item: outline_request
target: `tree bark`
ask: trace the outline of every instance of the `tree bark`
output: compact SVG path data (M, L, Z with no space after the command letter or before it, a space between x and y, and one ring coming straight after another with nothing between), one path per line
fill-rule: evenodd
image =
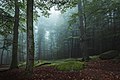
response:
M15 0L15 17L14 26L13 31L14 29L13 38L13 42L12 55L12 61L10 67L10 69L18 68L18 62L17 58L18 48L18 33L19 19L19 7L18 0Z
M89 59L89 57L87 53L87 42L86 29L85 31L86 27L85 25L86 25L84 18L86 16L82 15L84 14L83 9L83 5L82 0L79 0L78 7L79 17L80 25L79 30L80 28L80 44L83 61L84 59L85 61Z
M31 0L27 0L27 57L26 70L28 73L32 73L33 72L34 60L34 39L33 26L33 2L35 1Z
M9 64L9 51L7 50L6 60L6 64Z
M3 61L3 56L4 50L3 48L1 55L1 66Z

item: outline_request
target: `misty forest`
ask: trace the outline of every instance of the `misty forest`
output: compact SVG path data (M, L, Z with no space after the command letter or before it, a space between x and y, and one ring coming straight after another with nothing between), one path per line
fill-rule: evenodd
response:
M120 0L0 0L0 80L120 80Z

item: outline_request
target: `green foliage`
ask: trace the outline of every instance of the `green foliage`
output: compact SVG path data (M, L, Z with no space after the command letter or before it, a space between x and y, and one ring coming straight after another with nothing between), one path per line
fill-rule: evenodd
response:
M58 70L65 71L76 71L84 69L85 66L84 62L74 61L68 61L61 63L55 66Z
M74 25L74 24L78 22L78 13L74 13L70 16L70 20L68 22L70 27Z

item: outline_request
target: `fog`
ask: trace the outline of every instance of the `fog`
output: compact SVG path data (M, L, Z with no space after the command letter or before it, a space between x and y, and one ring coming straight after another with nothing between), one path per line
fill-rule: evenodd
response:
M38 12L40 16L35 23L35 39L36 43L35 41L36 51L35 49L36 53L36 59L39 55L40 56L39 54L41 54L42 57L40 58L46 59L51 58L49 59L53 59L60 53L58 53L64 43L61 43L60 45L59 43L59 40L62 42L64 42L64 39L68 37L69 37L69 25L68 21L69 21L71 15L77 11L77 7L75 7L71 9L67 9L66 12L62 13L61 11L55 9L55 6L51 8L49 12L51 14L47 17L43 16L38 9ZM62 37L61 39L60 39L57 38ZM59 45L59 46L57 45L59 44Z

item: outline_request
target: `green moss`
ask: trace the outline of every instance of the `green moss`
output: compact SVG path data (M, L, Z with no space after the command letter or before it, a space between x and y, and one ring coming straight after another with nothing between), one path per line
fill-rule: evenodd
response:
M90 61L95 61L100 59L99 56L100 55L95 55L97 56L90 56Z
M84 66L84 62L74 61L67 61L69 62L64 62L55 66L58 70L65 71L76 71L84 69L85 65Z
M43 65L47 65L51 64L51 61L46 61L38 60L40 61L35 61L34 63L34 67L43 66Z
M18 67L23 68L25 68L26 64L26 62L22 62L20 63L19 63Z
M115 50L112 50L105 52L100 55L99 58L103 60L112 59L114 59L119 56L119 52Z

